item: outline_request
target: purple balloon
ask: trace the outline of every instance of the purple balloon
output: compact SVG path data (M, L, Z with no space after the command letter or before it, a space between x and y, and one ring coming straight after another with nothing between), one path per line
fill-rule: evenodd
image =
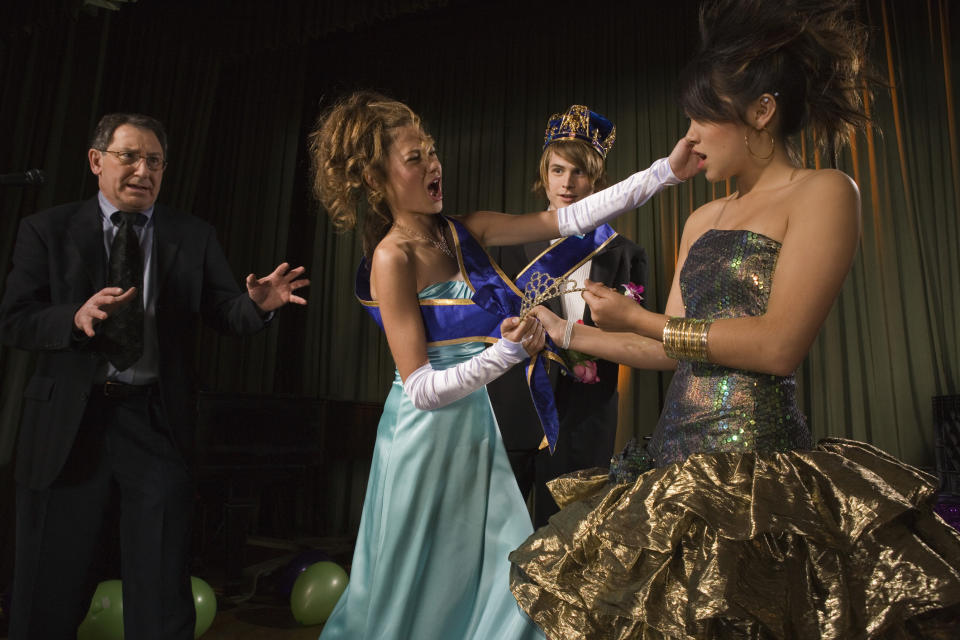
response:
M323 561L334 562L330 555L319 549L314 549L299 553L285 566L278 576L277 587L278 593L285 598L289 598L296 580L310 565Z
M934 505L934 511L949 525L960 531L960 503L950 498L942 498Z

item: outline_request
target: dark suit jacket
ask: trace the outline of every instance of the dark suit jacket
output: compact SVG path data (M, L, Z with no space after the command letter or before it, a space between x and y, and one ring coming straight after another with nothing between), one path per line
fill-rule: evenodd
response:
M105 286L106 256L97 197L83 202L63 205L31 215L21 221L13 256L13 264L0 307L0 339L7 345L39 352L34 374L26 386L18 446L16 477L19 482L37 490L48 486L59 474L74 442L102 355L95 350L96 340L77 339L72 328L74 313L89 297ZM198 218L158 204L154 210L154 251L157 327L159 346L159 388L174 443L186 454L192 446L194 418L192 408L195 332L199 317L219 332L249 335L266 324L255 305L237 283L215 235L213 227Z
M588 446L603 439L597 429L616 434L618 364L600 359L598 363L599 382L591 385L580 383L568 376L555 376L555 389L560 425L561 441L569 435L574 439L574 447ZM522 367L515 367L487 386L507 451L536 449L542 441L543 432L531 400ZM646 284L646 257L645 250L618 234L592 261L590 279L611 286L627 283ZM514 277L547 247L550 243L532 243L528 245L490 248L490 253L508 276ZM592 325L589 307L585 307L584 323ZM558 312L561 305L557 299L554 310ZM576 434L586 433L584 439Z

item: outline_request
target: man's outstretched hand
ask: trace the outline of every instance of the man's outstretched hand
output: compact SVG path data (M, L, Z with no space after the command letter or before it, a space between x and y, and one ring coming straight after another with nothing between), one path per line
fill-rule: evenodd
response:
M306 269L301 266L290 270L289 263L283 262L273 272L259 279L252 273L247 276L246 285L249 296L261 311L265 313L275 310L288 303L306 305L306 299L293 293L297 290L310 284L308 279L300 277Z

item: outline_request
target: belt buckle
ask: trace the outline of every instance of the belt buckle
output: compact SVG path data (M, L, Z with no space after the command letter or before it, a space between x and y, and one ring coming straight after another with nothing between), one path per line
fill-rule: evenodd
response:
M103 394L107 397L125 397L129 395L129 392L126 388L126 384L114 381L105 381L103 387Z

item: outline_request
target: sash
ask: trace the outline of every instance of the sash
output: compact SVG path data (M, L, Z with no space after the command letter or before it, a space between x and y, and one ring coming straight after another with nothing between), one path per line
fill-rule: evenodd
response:
M607 224L585 235L565 238L553 244L524 269L515 282L509 278L458 220L441 216L450 228L461 273L466 283L473 293L472 299L427 299L419 301L427 338L427 347L475 341L493 343L501 338L500 324L504 318L519 315L523 289L532 274L539 271L554 277L567 275L598 253L617 235ZM551 453L555 450L559 425L553 390L547 371L547 360L564 365L552 340L547 336L547 346L542 352L525 361L526 380ZM355 287L356 297L382 329L383 325L378 303L370 297L369 262L364 258L358 268Z

